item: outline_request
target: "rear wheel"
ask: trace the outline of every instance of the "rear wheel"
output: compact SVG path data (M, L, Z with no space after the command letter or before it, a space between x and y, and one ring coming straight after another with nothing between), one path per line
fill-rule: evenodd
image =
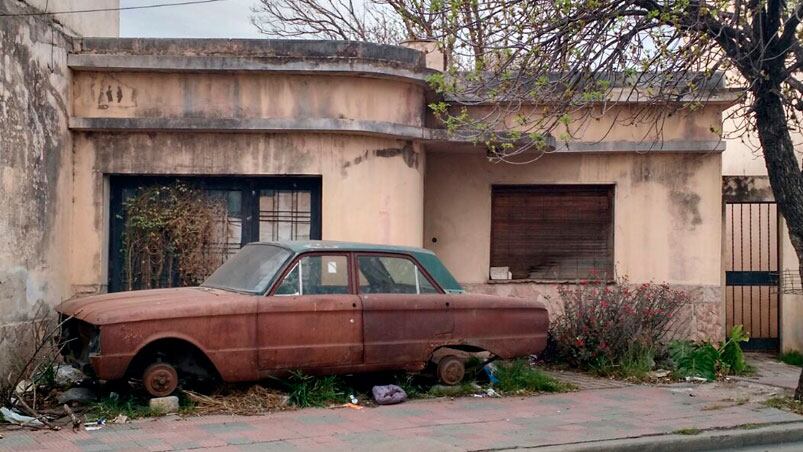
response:
M445 356L438 362L437 371L437 375L440 382L446 385L457 385L463 380L465 373L465 365L463 360L455 356Z
M143 384L147 392L154 397L164 397L170 395L177 389L179 381L176 369L170 364L162 362L158 362L150 365L146 368L143 374Z

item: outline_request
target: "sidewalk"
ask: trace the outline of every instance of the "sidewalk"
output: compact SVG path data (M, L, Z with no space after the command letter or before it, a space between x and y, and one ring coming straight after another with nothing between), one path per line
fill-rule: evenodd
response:
M664 386L633 385L582 390L572 393L521 398L481 399L474 398L421 400L395 406L361 409L310 409L251 417L235 416L212 416L188 418L169 417L110 426L95 432L5 431L0 443L0 450L173 450L207 448L224 448L228 450L328 450L381 449L385 452L404 451L482 450L547 446L552 445L578 446L590 442L668 434L673 432L694 433L698 430L725 428L753 428L757 425L792 423L789 427L803 427L803 417L764 406L762 401L785 390L753 382L733 381L701 385L679 384Z

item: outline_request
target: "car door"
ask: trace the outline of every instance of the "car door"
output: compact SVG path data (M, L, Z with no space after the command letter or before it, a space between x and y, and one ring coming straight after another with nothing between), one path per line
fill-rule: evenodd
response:
M257 323L258 363L260 370L299 369L309 369L331 367L346 367L360 365L363 359L362 316L361 302L354 289L349 253L308 253L300 256L291 264L266 297L259 302Z
M425 362L436 347L451 340L454 324L449 308L450 296L445 294L419 266L413 259L405 255L369 253L356 254L356 271L358 278L358 289L363 306L364 354L366 364L397 364L401 365Z

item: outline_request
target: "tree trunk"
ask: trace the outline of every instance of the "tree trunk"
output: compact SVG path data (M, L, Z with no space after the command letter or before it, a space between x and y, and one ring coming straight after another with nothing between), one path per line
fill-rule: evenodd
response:
M762 148L769 179L778 209L785 219L792 244L798 257L800 273L803 280L803 267L800 263L803 257L803 176L795 154L782 101L778 94L780 87L766 83L758 86L753 92L755 97L754 110L758 135ZM803 400L803 370L801 373L795 393L795 400Z

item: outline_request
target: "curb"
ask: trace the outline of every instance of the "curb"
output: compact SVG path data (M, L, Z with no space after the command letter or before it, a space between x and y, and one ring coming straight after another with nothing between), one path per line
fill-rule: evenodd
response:
M725 429L708 430L695 435L669 434L597 441L593 442L531 447L524 447L541 451L610 452L631 452L649 450L653 452L674 452L679 451L686 452L700 450L729 450L754 446L771 445L780 445L790 443L803 442L803 421L792 421L790 422L741 427L736 426Z

